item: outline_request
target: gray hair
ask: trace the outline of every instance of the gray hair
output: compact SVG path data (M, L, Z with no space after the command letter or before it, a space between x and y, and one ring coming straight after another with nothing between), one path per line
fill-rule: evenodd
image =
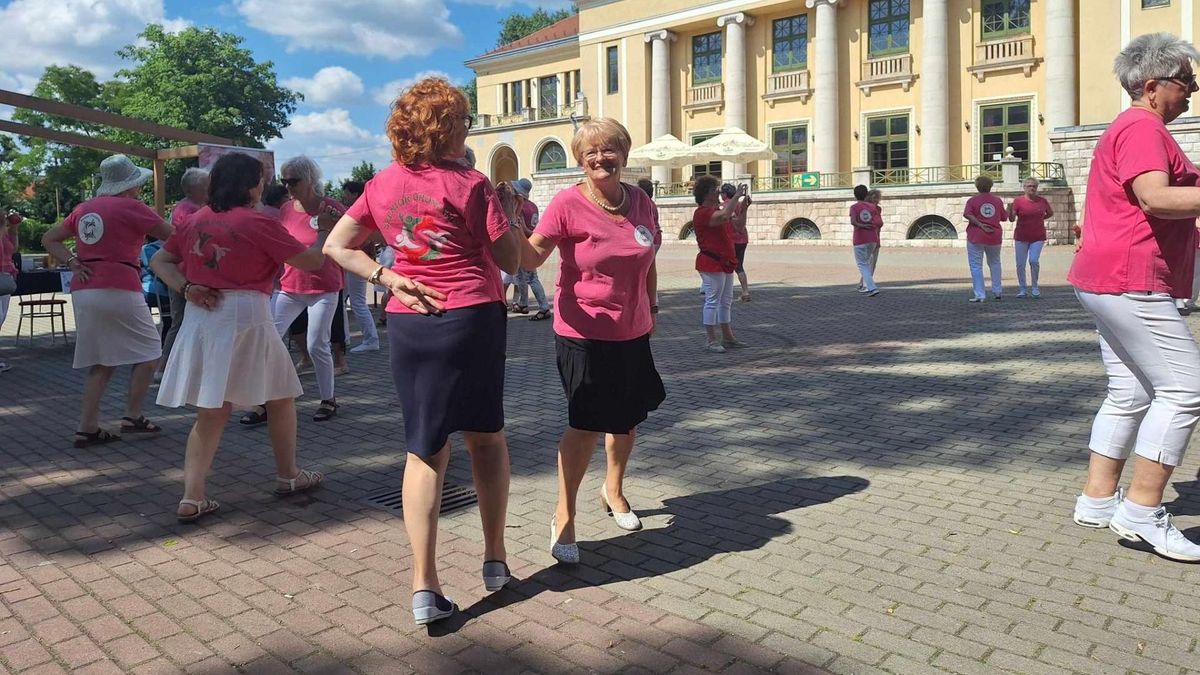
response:
M285 160L280 168L280 173L290 171L294 173L296 178L300 178L311 185L315 194L324 196L324 186L321 181L322 175L320 168L312 159L304 155L299 155Z
M1150 80L1169 78L1174 75L1184 66L1193 61L1200 61L1200 53L1193 44L1168 33L1161 32L1137 36L1119 53L1114 62L1114 72L1123 87L1133 100L1139 100L1144 93L1145 83Z
M200 168L193 167L187 169L181 177L181 186L185 194L191 192L192 189L196 187L209 178L209 174L208 170Z

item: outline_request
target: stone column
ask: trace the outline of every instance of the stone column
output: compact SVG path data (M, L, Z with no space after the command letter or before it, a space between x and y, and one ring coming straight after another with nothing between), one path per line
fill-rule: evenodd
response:
M652 57L651 72L651 140L671 132L670 52L670 42L676 40L676 34L666 30L660 30L645 34L645 41L651 44ZM664 184L670 182L671 170L666 167L654 166L651 171L652 180Z
M1074 21L1074 0L1046 0L1046 39L1043 43L1045 47L1046 87L1045 125L1048 132L1060 127L1077 125L1078 121L1078 86Z
M753 23L753 18L742 12L722 16L717 19L717 26L725 28L724 110L726 127L737 127L755 136L752 130L747 129L746 61L745 28ZM732 180L745 173L746 165L729 162L723 162L722 173L725 180Z
M920 103L921 153L920 166L946 166L950 164L948 150L950 141L949 134L948 68L947 64L948 42L947 38L948 24L947 0L923 0L922 57L920 67Z
M837 20L836 11L839 0L805 0L806 8L816 8L815 32L814 100L814 128L809 135L814 136L811 171L833 173L839 170L839 157L840 131L838 47Z
M566 91L566 83L567 73L563 72L558 74L556 85L556 112L551 116L556 118L560 116L560 112L566 103L564 92Z
M530 79L528 84L529 92L530 107L532 111L532 120L540 120L540 99L539 78L535 77Z

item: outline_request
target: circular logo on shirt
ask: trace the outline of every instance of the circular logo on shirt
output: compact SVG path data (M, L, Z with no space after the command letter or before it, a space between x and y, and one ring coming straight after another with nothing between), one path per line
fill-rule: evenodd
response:
M980 213L983 217L988 219L993 218L996 214L996 209L994 205L990 203L986 203L980 206Z
M319 229L319 220L318 216L310 216L309 224L312 229L315 230Z
M859 219L862 223L866 224L871 222L872 218L872 213L868 210L863 210L859 212Z
M653 245L654 241L654 236L650 229L643 225L638 225L634 232L634 237L638 244L644 247L649 247Z
M102 239L104 232L104 223L102 217L96 213L87 213L78 220L78 237L84 244L93 245L97 243Z

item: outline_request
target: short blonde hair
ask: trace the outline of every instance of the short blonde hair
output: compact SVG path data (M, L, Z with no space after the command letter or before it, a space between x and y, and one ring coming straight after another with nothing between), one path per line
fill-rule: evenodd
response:
M612 118L605 117L592 120L581 125L576 132L571 143L571 150L577 164L583 165L583 159L582 155L585 148L597 144L610 144L616 146L621 155L621 165L625 166L632 142L628 130L619 122Z
M974 182L978 192L985 193L990 192L994 184L993 179L985 175L979 175Z
M1035 188L1041 186L1039 181L1036 177L1030 176L1025 178L1022 182L1022 186L1032 183Z

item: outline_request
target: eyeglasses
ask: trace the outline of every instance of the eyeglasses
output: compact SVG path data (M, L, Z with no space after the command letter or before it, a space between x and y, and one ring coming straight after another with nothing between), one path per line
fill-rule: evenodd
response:
M280 181L282 185L289 188L294 186L303 181L299 178L281 178Z
M469 114L463 118L462 118L465 125L468 130L472 128L475 122L476 118L475 114Z
M1193 73L1189 73L1187 74L1180 74L1165 78L1161 78L1161 80L1174 82L1189 90L1197 86L1197 76Z

